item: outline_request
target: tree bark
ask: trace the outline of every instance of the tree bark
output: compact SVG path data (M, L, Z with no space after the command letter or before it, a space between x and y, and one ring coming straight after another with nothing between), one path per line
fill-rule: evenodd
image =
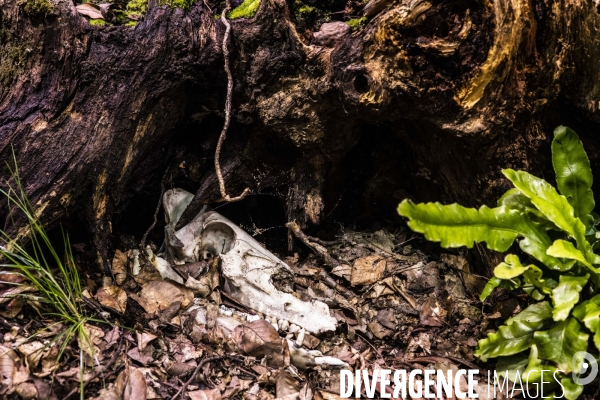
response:
M406 196L421 200L457 201L470 206L491 203L497 194L508 187L499 170L508 167L546 173L550 135L555 125L569 123L580 132L596 170L600 154L595 128L600 121L600 16L593 2L539 0L449 1L401 0L383 6L363 28L325 47L299 33L285 0L263 0L254 19L232 20L233 121L221 157L228 190L236 194L248 185L255 192L274 190L285 195L287 217L303 226L319 223L340 204L350 186L351 200L367 215L393 214L396 204ZM212 162L225 100L226 79L221 51L224 28L204 2L198 2L187 12L151 2L144 20L135 27L91 27L69 0L52 0L53 11L46 15L28 15L17 0L5 0L0 6L0 158L9 161L13 147L26 190L44 223L52 227L69 215L83 214L97 247L97 262L106 265L108 258L107 242L115 213L124 208L131 197L162 177L167 167L181 168L182 161L199 188L187 216L220 197Z

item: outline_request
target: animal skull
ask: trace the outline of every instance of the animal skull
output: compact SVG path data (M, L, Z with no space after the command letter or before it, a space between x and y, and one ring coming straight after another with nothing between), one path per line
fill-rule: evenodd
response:
M249 308L272 317L285 320L298 325L313 333L336 330L337 320L330 316L328 306L320 301L305 302L288 293L278 290L273 284L273 275L292 274L290 267L260 245L255 239L229 220L216 212L203 209L189 224L174 232L174 227L194 195L181 189L173 189L166 192L163 199L167 222L165 240L167 264L178 265L202 260L218 255L221 259L221 274L225 281L225 288L230 296ZM172 274L165 269L165 264L159 256L154 264L160 264L163 277Z

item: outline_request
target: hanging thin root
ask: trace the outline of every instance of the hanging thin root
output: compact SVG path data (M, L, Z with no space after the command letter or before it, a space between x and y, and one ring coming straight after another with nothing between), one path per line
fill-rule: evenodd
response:
M231 28L226 16L231 8L230 1L226 0L226 6L221 15L221 20L226 27L222 44L222 48L224 59L224 68L228 79L226 100L225 109L225 118L224 125L217 144L214 163L219 183L220 193L223 199L227 202L232 202L239 201L245 198L250 191L250 188L246 188L239 196L231 198L226 191L224 179L221 170L219 159L222 146L225 139L228 128L230 124L233 83L233 79L229 64L229 53L228 44Z

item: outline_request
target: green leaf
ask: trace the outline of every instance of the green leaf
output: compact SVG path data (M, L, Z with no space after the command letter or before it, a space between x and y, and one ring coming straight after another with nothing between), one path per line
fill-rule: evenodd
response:
M495 368L498 376L504 377L514 382L516 376L518 372L521 377L525 369L528 364L528 356L527 352L524 352L509 356L499 357Z
M463 207L457 204L445 205L438 203L415 204L409 200L404 200L398 207L399 214L410 219L408 225L412 230L424 234L426 239L440 243L445 248L466 246L471 249L475 243L486 242L488 249L499 251L506 251L511 246L518 235L523 224L522 217L519 212L503 207L491 209L483 205L479 210Z
M534 343L533 338L535 332L543 329L547 329L552 323L552 308L548 302L541 302L531 305L517 315L507 320L505 325L501 326L497 333L491 333L485 338L479 341L475 355L485 362L489 358L512 355L519 353L529 348Z
M492 294L493 290L501 284L502 280L495 277L491 277L486 284L479 297L481 302L483 302Z
M582 277L561 275L560 277L558 286L552 291L552 296L554 305L553 314L554 321L562 321L567 319L572 308L579 300L581 291L587 283L589 278L589 274Z
M496 287L500 287L504 288L508 290L513 290L519 287L521 283L519 279L507 280L503 280L496 277L492 277L487 283L480 295L480 301L485 301L493 291Z
M506 169L502 172L512 183L528 197L540 212L549 220L565 232L577 242L578 248L582 250L586 258L591 250L590 246L585 237L586 229L583 223L579 219L574 216L574 210L566 198L558 193L554 187L544 180L536 177L524 171L515 171L511 169Z
M538 267L534 265L529 265L527 270L523 274L523 276L525 283L535 286L541 292L545 294L550 294L552 290L557 284L554 280L550 279L542 279L543 274L542 270Z
M558 322L551 330L535 332L533 336L538 349L540 358L555 362L559 368L566 373L572 372L572 360L575 353L587 350L587 343L589 335L581 332L580 325L578 321L574 318L570 318L565 321Z
M557 239L547 250L547 254L556 257L565 258L573 260L580 262L584 265L590 269L595 272L600 272L600 269L597 269L590 264L581 251L576 248L571 242L560 239Z
M510 254L505 257L505 261L497 265L494 270L494 275L498 278L507 280L508 279L512 279L523 274L529 267L527 266L523 266L520 261L518 255Z
M574 382L571 377L566 377L561 380L561 384L563 388L564 392L564 397L568 400L575 400L582 394L584 387Z
M536 236L532 235L519 241L519 246L521 250L533 257L551 269L563 272L570 270L576 262L574 261L562 262L557 258L547 254L547 250L551 244L551 240L546 232L538 227L534 226L533 229L540 229L536 232Z
M522 287L523 291L527 293L529 296L535 300L540 301L544 299L545 298L545 294L539 291L539 289L532 285L528 284L527 284Z
M532 220L534 222L546 229L556 229L556 226L551 222L540 212L526 195L517 188L510 188L497 202L497 206L507 206L508 208L518 210L522 213L528 213Z
M552 159L559 191L565 196L574 209L575 214L584 224L588 228L592 226L593 220L591 213L593 211L595 204L592 188L593 178L589 160L581 142L577 134L572 130L563 126L558 126L554 132L554 139L552 143Z
M426 239L440 243L442 247L446 248L466 246L471 249L475 243L485 242L489 249L502 252L508 250L518 236L526 238L519 243L522 250L551 268L559 270L569 269L570 265L565 266L560 260L546 254L546 250L552 243L546 232L528 218L526 214L514 209L503 206L491 209L485 205L478 209L463 207L457 204L445 205L438 203L428 203L416 204L409 200L403 200L398 207L398 213L409 219L408 224L412 230L424 234Z
M600 349L600 295L596 295L591 299L581 303L573 309L573 316L583 323L594 334L593 339L595 345L597 349Z
M534 344L532 344L528 359L527 365L521 376L525 376L529 383L540 383L542 380L542 369L545 373L549 371L551 373L546 373L544 378L545 382L548 382L547 377L554 374L558 369L553 365L549 364L545 361L540 360L538 354L539 352L537 346ZM554 386L554 380L551 381L549 386Z

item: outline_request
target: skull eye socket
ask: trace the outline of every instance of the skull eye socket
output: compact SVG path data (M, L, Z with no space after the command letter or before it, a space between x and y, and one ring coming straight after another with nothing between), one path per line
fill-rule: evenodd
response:
M206 260L221 254L226 254L232 247L236 237L235 232L230 227L225 224L216 222L218 223L213 223L207 226L202 233L200 253L200 259Z

